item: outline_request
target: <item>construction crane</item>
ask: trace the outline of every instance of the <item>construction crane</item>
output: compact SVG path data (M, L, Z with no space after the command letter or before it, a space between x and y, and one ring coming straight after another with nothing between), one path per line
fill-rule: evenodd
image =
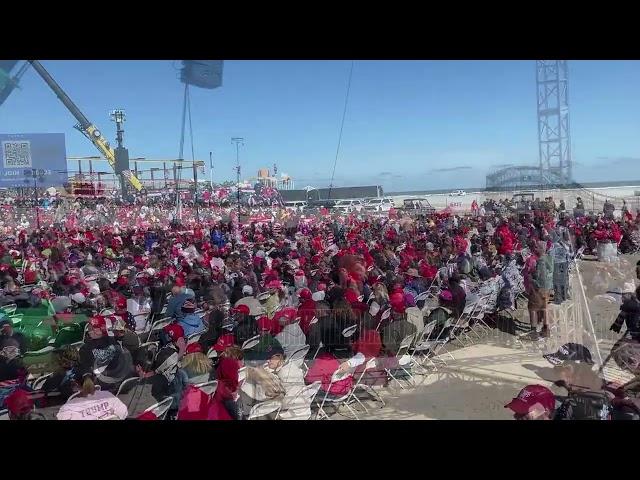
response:
M74 127L84 134L101 153L108 162L116 174L120 175L122 195L126 197L126 185L125 180L138 192L142 192L144 189L142 184L129 168L129 161L128 152L122 145L122 138L119 129L118 142L119 144L116 151L110 147L109 143L98 129L79 109L57 83L39 61L35 60L27 60L53 91L56 95L72 114L79 123Z

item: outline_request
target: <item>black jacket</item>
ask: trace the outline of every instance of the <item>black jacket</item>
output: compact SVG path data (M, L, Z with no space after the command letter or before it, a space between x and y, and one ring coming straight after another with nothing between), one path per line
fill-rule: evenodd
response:
M620 308L620 312L611 328L611 329L619 332L623 324L626 323L626 327L630 335L633 340L640 341L640 301L635 296L625 301Z
M128 407L128 418L136 418L141 414L149 407L171 395L172 392L166 379L163 375L156 374L149 377L141 378L136 382L132 381L130 385L125 385L123 390L117 397Z
M104 337L96 340L92 339L87 339L79 351L79 361L78 372L81 376L88 373L93 373L96 377L96 384L100 385L103 390L116 391L122 381L132 376L134 372L131 353L117 342L111 337Z

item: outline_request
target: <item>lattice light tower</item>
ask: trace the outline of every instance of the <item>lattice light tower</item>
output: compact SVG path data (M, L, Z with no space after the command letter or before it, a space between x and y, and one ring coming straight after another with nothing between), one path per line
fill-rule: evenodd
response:
M564 185L572 183L572 167L569 120L568 87L568 69L566 60L537 60L536 66L537 102L539 153L541 184Z

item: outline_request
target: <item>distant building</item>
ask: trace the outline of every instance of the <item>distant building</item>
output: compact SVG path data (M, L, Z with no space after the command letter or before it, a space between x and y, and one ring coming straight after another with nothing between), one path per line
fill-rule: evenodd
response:
M279 177L275 176L271 176L269 168L262 168L258 170L258 177L250 178L249 181L252 185L259 183L266 187L276 188L279 190L291 190L295 188L295 183L293 179L285 173L281 173Z

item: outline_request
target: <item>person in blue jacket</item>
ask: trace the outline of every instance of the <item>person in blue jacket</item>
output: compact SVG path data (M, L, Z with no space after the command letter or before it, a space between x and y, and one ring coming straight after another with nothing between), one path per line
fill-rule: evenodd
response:
M220 230L216 228L211 233L211 242L219 248L225 247L224 246L226 242L223 235L220 231Z
M182 311L184 315L177 323L183 328L185 337L189 337L190 335L204 330L204 326L202 318L198 315L194 313L196 309L195 303L191 300L186 300L182 306Z

